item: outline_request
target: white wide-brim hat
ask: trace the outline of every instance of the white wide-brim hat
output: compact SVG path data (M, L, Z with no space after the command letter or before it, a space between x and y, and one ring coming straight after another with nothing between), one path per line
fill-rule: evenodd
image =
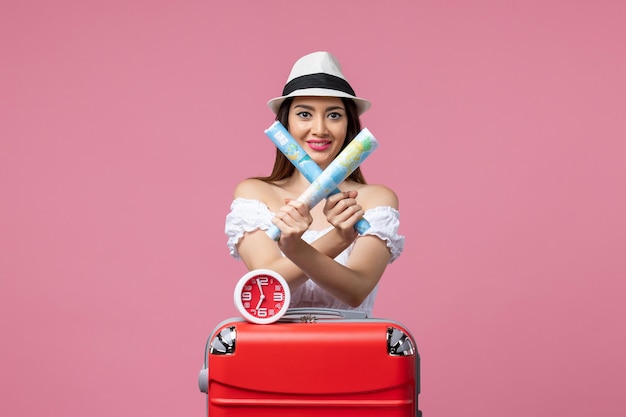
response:
M283 95L272 99L267 103L270 109L276 114L284 100L289 97L308 96L315 96L349 98L355 102L358 115L362 114L371 107L371 103L365 99L357 97L354 91L341 71L340 64L333 55L328 52L321 51L306 55L297 60L293 67L283 90Z

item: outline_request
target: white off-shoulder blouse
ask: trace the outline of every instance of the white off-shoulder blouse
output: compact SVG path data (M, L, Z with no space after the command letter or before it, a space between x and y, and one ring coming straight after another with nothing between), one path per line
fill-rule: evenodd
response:
M246 232L251 232L258 229L267 230L272 224L271 220L275 216L265 204L257 200L241 198L235 198L231 204L230 211L226 217L225 232L228 238L227 244L231 255L236 259L240 259L237 249L237 244ZM370 224L370 228L362 235L374 235L385 241L391 255L389 263L397 259L403 251L405 237L398 233L400 215L398 210L389 206L379 206L366 211L364 216ZM329 308L361 311L371 316L373 306L377 291L377 285L359 307L352 307L340 301L315 284L312 280L309 280L292 292L290 307L302 307ZM333 229L330 227L321 231L308 230L303 234L302 239L309 243ZM354 246L354 242L334 259L345 266Z

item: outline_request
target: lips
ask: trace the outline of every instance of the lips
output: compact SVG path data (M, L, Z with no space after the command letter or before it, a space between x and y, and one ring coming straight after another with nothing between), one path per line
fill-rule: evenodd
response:
M310 140L306 142L308 143L307 144L312 150L317 151L323 151L328 149L332 145L332 141L322 140Z

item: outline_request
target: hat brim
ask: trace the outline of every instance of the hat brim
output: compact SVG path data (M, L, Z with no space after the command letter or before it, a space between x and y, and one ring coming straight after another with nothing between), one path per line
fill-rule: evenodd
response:
M274 98L269 100L267 104L274 114L277 114L280 107L284 100L291 97L313 96L316 97L335 97L352 99L356 105L358 115L361 115L371 107L371 102L365 99L353 96L347 93L341 91L322 88L311 88L307 89L302 89L294 91L288 95Z

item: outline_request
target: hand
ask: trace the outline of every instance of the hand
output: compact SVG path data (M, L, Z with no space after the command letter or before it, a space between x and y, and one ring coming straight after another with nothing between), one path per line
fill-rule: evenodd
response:
M300 240L302 235L310 226L313 221L312 216L308 207L305 203L297 200L286 199L284 204L276 214L272 221L281 231L281 237L279 242L284 243L295 240Z
M354 228L357 221L363 217L364 211L362 207L357 203L356 198L359 192L353 191L340 192L327 198L323 211L327 219L343 237L351 242L355 239L357 234Z

